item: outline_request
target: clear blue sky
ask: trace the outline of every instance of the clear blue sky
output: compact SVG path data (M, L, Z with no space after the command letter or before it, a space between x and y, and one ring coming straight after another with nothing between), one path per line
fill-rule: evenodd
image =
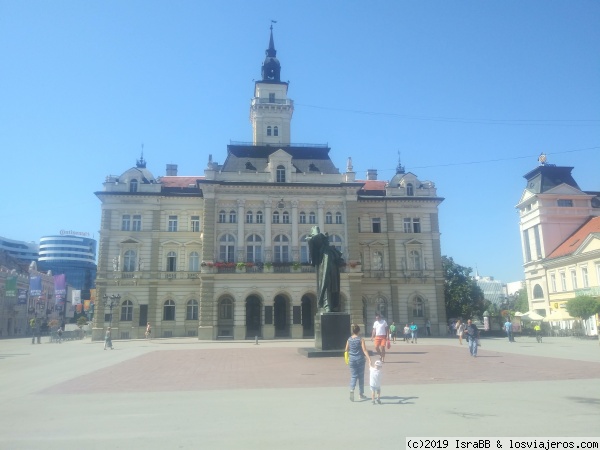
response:
M459 263L506 282L523 279L518 218L514 208L525 186L523 175L537 165L537 156L545 151L551 164L574 166L573 175L583 190L600 190L597 172L600 161L600 11L599 1L261 1L0 1L0 146L2 158L0 236L33 242L64 229L90 232L98 239L100 203L94 194L109 174L118 175L134 165L144 143L144 156L154 176L164 175L166 163L179 164L179 175L202 175L209 155L222 164L229 140L250 141L249 105L268 43L270 19L278 20L273 31L284 80L290 80L289 95L295 102L291 141L298 143L329 143L333 160L342 171L349 155L361 179L370 167L378 170L380 180L393 177L400 150L402 164L421 179L434 181L444 201L439 209L443 252Z

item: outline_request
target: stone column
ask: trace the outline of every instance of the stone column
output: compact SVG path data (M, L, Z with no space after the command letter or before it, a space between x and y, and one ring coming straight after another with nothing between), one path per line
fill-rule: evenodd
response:
M323 213L325 203L322 199L317 202L318 213L317 211L317 221L318 225L320 228L321 232L325 233L324 226L324 211Z
M238 219L237 230L237 234L238 262L243 262L245 259L244 251L245 245L244 233L245 213L245 200L241 199L237 199L237 213Z
M265 262L272 262L272 255L271 251L272 247L271 225L272 217L272 200L264 200L265 210L264 222L265 228Z
M299 246L298 223L298 201L296 200L291 201L292 207L292 212L291 216L292 226L292 240L291 244L292 248L292 261L300 261L299 254Z

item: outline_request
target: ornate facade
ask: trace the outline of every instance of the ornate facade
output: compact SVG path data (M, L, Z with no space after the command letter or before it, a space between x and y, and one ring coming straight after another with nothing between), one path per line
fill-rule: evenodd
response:
M313 336L316 307L316 276L310 262L305 238L317 224L347 260L341 278L341 309L351 314L352 321L370 329L376 311L400 325L414 320L422 326L429 317L434 335L446 333L438 208L443 199L437 196L434 184L405 171L399 163L392 180L379 181L375 170L369 170L365 181L357 179L349 157L343 173L333 163L328 145L298 145L291 143L292 100L287 96L289 85L281 80L272 31L262 70L262 79L256 82L250 108L253 142L229 144L224 162L218 164L210 154L203 175L180 176L176 165L168 165L165 176L154 178L142 156L135 166L118 176L107 176L103 190L96 193L102 204L102 211L97 280L98 302L94 319L94 339L102 339L104 328L112 323L114 338L142 338L147 321L151 323L155 337L197 336L201 339L305 338ZM119 295L119 304L113 307L112 318L106 300Z

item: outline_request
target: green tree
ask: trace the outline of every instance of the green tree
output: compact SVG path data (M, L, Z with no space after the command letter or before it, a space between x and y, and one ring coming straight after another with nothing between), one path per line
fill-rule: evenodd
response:
M475 280L470 275L473 269L456 264L451 257L442 256L442 263L445 275L444 290L446 313L448 318L461 318L465 320L469 318L481 318L489 303L484 300L484 295L482 291L477 285Z
M572 317L576 317L584 320L597 313L600 312L600 302L597 297L587 296L580 296L570 300L566 304L566 308L568 312Z
M511 309L524 313L529 311L529 304L527 290L523 287L514 294L514 303Z

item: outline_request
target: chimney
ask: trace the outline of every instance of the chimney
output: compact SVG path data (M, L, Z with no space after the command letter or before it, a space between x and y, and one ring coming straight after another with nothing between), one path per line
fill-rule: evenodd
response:
M166 176L177 176L177 165L175 164L167 164L166 167Z
M377 170L375 169L368 169L367 172L367 180L377 180Z

